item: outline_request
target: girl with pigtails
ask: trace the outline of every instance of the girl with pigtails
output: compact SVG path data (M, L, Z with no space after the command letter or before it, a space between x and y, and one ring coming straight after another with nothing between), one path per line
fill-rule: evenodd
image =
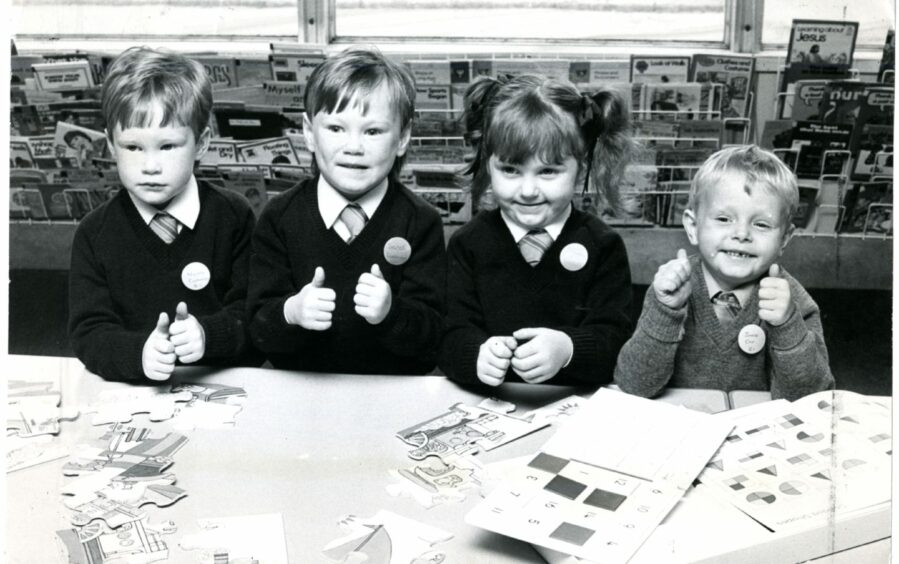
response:
M632 333L630 272L625 248L620 236L597 217L574 208L572 202L576 189L585 191L604 208L619 208L618 182L635 146L631 137L628 106L617 94L604 90L591 95L581 94L571 83L532 76L504 79L482 78L466 91L463 120L476 154L465 174L471 176L472 199L485 208L453 236L449 244L446 330L440 349L439 366L449 378L459 382L497 386L506 381L598 386L611 382L618 351Z

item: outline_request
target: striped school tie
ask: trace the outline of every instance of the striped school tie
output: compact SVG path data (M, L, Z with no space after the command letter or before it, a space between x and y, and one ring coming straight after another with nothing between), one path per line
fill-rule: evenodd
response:
M552 237L543 229L529 231L518 243L520 251L525 260L533 267L539 263L547 249L552 245L553 241Z
M149 226L162 241L167 244L171 244L176 238L178 234L178 220L166 212L159 212L150 221Z
M347 229L350 235L345 241L348 245L352 242L364 228L368 220L368 218L364 210L357 203L349 203L344 208L339 215L339 219Z
M729 323L735 319L739 314L742 308L736 296L733 292L726 292L720 291L713 296L711 300L714 305L716 315L722 323Z

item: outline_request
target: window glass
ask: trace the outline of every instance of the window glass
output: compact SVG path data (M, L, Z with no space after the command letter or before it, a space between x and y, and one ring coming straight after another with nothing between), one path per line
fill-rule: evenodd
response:
M336 0L336 34L340 37L413 37L499 39L567 39L689 41L723 43L725 32L725 0L675 0L662 2L654 0L430 0Z
M762 42L766 48L786 47L789 41L792 19L819 20L840 20L858 22L859 28L856 43L856 49L865 48L882 49L885 41L887 30L894 27L895 0L811 0L769 0L765 3Z
M297 0L48 0L13 0L12 30L15 35L52 35L56 36L87 35L115 36L132 35L232 36L298 37L298 17Z

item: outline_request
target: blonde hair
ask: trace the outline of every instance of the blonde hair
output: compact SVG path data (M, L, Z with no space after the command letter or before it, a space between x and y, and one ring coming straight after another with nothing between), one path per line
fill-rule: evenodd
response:
M389 104L398 120L402 131L409 129L413 118L416 87L411 73L405 66L386 57L375 47L351 47L325 60L311 74L305 88L304 105L306 113L310 120L320 112L330 113L341 112L351 103L359 105L363 115L368 111L367 97L381 86L385 86L389 99ZM391 174L396 177L402 167L404 156L396 158Z
M101 90L101 101L108 132L111 138L116 128L148 127L155 118L154 107L157 103L162 107L161 126L176 125L190 127L197 140L208 126L213 104L212 86L204 67L198 62L176 53L144 47L132 47L121 53L110 65Z
M582 94L570 82L526 75L513 78L480 78L469 87L464 98L463 120L466 127L466 137L476 150L475 158L465 173L472 175L471 188L473 197L477 202L490 187L490 175L487 167L490 157L494 155L506 162L519 164L536 157L546 163L559 163L570 157L576 158L585 179L585 190L594 193L607 208L620 209L618 186L625 167L636 147L631 137L629 106L618 94L604 89L592 95Z
M780 198L784 205L785 218L788 222L798 209L799 197L798 184L794 173L774 154L755 145L748 145L725 148L713 154L699 168L692 181L689 195L688 208L696 212L704 192L716 186L726 177L733 174L741 174L744 178L744 191L751 195L754 188L759 187Z

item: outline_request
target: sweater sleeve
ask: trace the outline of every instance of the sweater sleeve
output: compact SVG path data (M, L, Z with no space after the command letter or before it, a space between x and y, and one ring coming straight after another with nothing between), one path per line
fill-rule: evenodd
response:
M402 277L398 284L394 283L391 309L381 324L380 343L389 351L399 356L414 357L433 366L436 362L437 351L442 333L445 304L446 257L442 222L438 214L427 210L419 210L410 240L413 251L409 259L402 267Z
M280 228L285 203L275 199L265 209L260 217L253 236L247 304L250 323L250 336L255 347L263 353L295 353L312 331L287 323L284 314L284 305L287 299L302 290L294 282L284 233Z
M687 304L680 308L673 309L659 302L651 285L647 290L642 311L634 334L622 348L615 369L614 382L625 392L643 397L653 397L659 394L667 385L673 375L676 354L682 338L687 315Z
M552 328L565 332L571 338L573 345L573 354L569 364L558 373L553 383L597 386L611 383L619 350L634 330L630 312L633 293L626 249L620 236L611 230L600 234L597 252L599 261L594 271L594 276L590 286L586 305L588 313L578 326Z
M223 296L223 308L215 313L199 317L198 320L203 328L206 339L204 361L220 362L239 359L247 354L250 347L246 305L251 243L255 220L252 210L247 206L239 211L234 219L237 224L234 230L231 251L231 274L230 285Z
M795 307L790 317L780 326L769 326L770 343L768 349L772 398L776 399L783 398L793 401L809 394L833 388L835 383L829 365L829 360L818 306L801 286L791 278L790 287Z
M134 381L143 379L142 356L143 346L153 329L148 329L146 333L126 330L124 323L114 307L103 265L98 258L86 223L82 222L76 230L73 243L69 279L69 335L75 354L87 369L109 380L123 380Z
M464 246L458 234L451 239L448 247L446 331L441 344L438 364L440 368L450 379L462 383L477 383L477 360L480 346L489 336L484 329L485 322L476 289L471 256Z

